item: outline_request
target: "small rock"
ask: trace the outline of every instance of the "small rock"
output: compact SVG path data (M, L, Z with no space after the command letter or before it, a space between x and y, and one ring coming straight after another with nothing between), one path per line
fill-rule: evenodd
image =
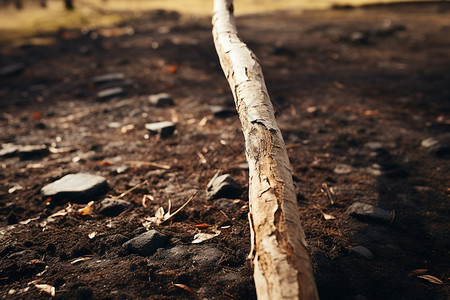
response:
M365 144L364 147L374 151L383 149L383 145L379 142L369 142Z
M230 107L217 105L211 105L209 108L214 115L215 117L224 118L231 117L229 116L237 115L236 109L234 107Z
M4 148L0 150L0 157L10 157L15 155L18 153L19 147L15 145L9 144L7 144Z
M100 91L97 94L97 98L100 100L104 100L108 99L124 94L124 89L120 87L113 87L115 88L111 88Z
M149 98L149 100L151 104L157 106L155 107L173 106L174 104L174 102L172 98L169 94L165 93L160 93L158 94L150 95Z
M143 233L132 239L123 244L123 247L129 251L134 252L142 256L148 256L154 253L157 249L165 246L169 240L168 237L162 234L155 230L150 230L150 231Z
M441 156L450 154L450 147L437 140L433 138L428 138L421 141L421 146L425 148L427 151L436 155Z
M25 146L20 146L18 150L18 152L20 159L24 160L36 158L44 156L49 154L50 153L46 145L27 145Z
M121 165L117 167L114 172L117 174L121 174L127 172L129 170L129 166L125 165Z
M193 263L198 265L200 267L204 267L213 266L218 263L224 254L223 252L216 248L208 246L206 246L206 247L202 249L198 249L192 257L192 259Z
M123 80L125 77L126 76L122 73L109 73L111 74L106 74L94 77L92 80L93 83L97 84L114 81Z
M169 121L163 121L161 122L151 123L145 124L145 128L149 130L151 134L155 135L158 134L162 137L160 138L166 138L172 135L175 129L175 124Z
M4 67L0 68L0 76L9 76L18 74L24 70L25 69L25 65L21 63L15 63Z
M214 178L208 183L206 193L206 197L211 200L214 199L223 198L232 199L237 198L241 195L242 191L240 187L229 174L225 174Z
M369 260L373 260L374 256L372 252L368 249L366 247L360 246L355 246L350 249L350 253L355 255L355 256Z
M131 206L131 203L125 200L109 198L106 198L100 202L100 206L98 210L99 213L104 215L107 216L116 216L123 212L126 209Z
M361 44L366 44L368 43L369 35L367 32L356 31L356 32L351 33L350 37L350 41L354 43Z
M352 167L350 165L344 164L338 164L334 169L334 173L340 175L348 174L352 172Z
M107 186L106 178L100 176L89 174L81 173L76 174L71 174L67 175L56 181L45 186L41 189L41 193L43 197L61 198L65 198L76 199L82 202L88 201L90 197L95 196L106 190Z
M348 208L346 212L350 215L358 218L365 219L369 219L383 222L388 223L392 221L393 217L389 211L376 207L372 205L360 202L355 202Z
M120 128L122 126L121 123L117 122L110 122L107 126L110 128Z

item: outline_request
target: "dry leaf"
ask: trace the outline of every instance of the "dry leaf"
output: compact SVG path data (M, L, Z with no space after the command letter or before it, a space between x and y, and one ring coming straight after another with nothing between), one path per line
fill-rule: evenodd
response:
M322 214L325 220L333 220L337 218L332 215L328 214L327 214L323 212L322 213Z
M186 291L190 294L195 297L197 297L196 293L191 289L187 286L183 284L173 284L173 285Z
M94 201L90 201L84 208L78 210L77 213L79 215L87 215L91 214L94 209Z
M47 284L38 284L34 283L35 287L40 290L49 294L53 297L55 296L56 291L55 287Z
M192 242L193 244L200 243L204 242L205 241L213 238L219 235L220 233L220 231L215 231L217 232L213 234L205 233L198 233L194 235L194 240Z
M427 273L428 271L428 269L416 269L408 273L408 276L414 276L423 275Z
M144 195L142 199L142 204L144 208L147 208L147 202L150 201L154 201L154 197L151 195Z
M434 276L430 275L419 275L421 276L417 276L417 277L425 280L431 283L436 284L443 284L443 282L441 280Z
M89 239L93 239L97 234L97 232L92 232L88 234Z

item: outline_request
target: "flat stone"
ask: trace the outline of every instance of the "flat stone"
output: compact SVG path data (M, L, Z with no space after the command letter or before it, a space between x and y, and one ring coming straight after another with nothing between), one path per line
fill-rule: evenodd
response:
M348 174L352 172L352 167L350 165L344 164L338 164L334 169L334 173L340 175Z
M106 216L116 216L123 212L126 209L131 206L131 203L128 201L120 199L106 198L100 202L100 206L99 207L98 212Z
M100 100L103 100L112 98L124 94L124 89L121 87L114 87L112 88L106 89L98 92L97 94L97 98Z
M235 181L229 174L225 174L214 178L208 183L206 193L206 197L211 200L212 199L217 199L222 198L233 199L237 198L241 195L242 191L239 185Z
M358 257L363 258L369 260L373 260L374 256L372 252L370 250L363 246L355 246L350 249L350 253Z
M107 187L106 177L83 173L79 173L77 174L69 174L56 181L45 186L41 190L42 197L63 198L74 199L80 202L86 202L93 199L89 198L101 194Z
M174 102L172 98L169 94L165 93L160 93L158 94L150 95L149 98L149 102L153 105L158 106L156 107L173 106L174 104Z
M233 107L224 106L218 105L212 105L209 107L211 112L213 113L215 117L226 118L235 115L237 115L236 109Z
M355 202L348 208L346 212L350 215L362 219L366 219L383 222L388 223L392 221L393 216L389 211L376 207L372 205L360 202Z
M155 230L151 230L146 232L139 235L123 244L123 247L129 251L136 253L142 256L147 256L151 255L156 252L157 249L165 246L169 240L168 237L162 234Z
M50 153L46 145L27 145L23 146L19 146L18 153L19 156L21 160L31 159L44 156L49 154Z
M14 156L18 153L19 147L15 145L9 144L4 147L4 148L0 150L0 157L10 157Z
M8 76L15 75L21 72L25 69L25 65L21 63L15 63L4 67L0 68L0 76Z
M111 74L106 74L94 77L92 80L93 83L98 84L108 82L121 80L125 79L125 75L122 73L109 73Z
M152 123L145 124L145 128L149 130L151 134L155 135L159 134L162 138L166 138L172 135L175 129L175 124L169 121L164 121L160 122Z

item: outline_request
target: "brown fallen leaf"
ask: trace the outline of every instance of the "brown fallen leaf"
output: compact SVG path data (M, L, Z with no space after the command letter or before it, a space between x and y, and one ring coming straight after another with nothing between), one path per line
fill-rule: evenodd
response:
M80 209L77 211L77 215L87 215L91 214L94 209L94 201L90 201L84 208Z
M179 288L184 290L190 294L195 297L197 297L197 294L190 288L184 284L172 284L175 286Z
M416 269L408 273L408 276L414 276L423 275L427 273L428 271L428 269Z
M443 282L441 280L434 276L430 275L419 275L421 276L417 276L417 278L420 278L425 280L431 283L436 284L443 284Z
M198 224L193 227L200 228L207 228L211 226L211 225L204 223L200 223L202 224Z

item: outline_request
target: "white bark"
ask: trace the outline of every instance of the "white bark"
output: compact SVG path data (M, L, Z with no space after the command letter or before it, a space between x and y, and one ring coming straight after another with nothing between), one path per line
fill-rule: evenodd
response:
M244 134L246 146L246 154L249 166L249 187L250 209L249 217L252 242L251 258L254 266L254 277L258 299L319 299L308 254L304 231L301 227L290 165L282 135L275 119L272 105L265 84L261 68L255 56L238 37L233 15L233 0L214 0L213 27L214 41L221 65L232 91Z

